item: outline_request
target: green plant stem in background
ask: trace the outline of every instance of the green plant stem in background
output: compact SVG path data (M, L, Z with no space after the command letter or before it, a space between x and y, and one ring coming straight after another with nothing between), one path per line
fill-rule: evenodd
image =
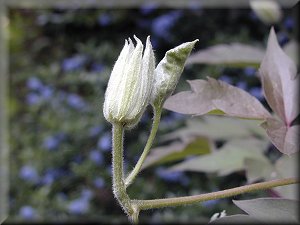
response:
M137 163L134 168L130 173L126 179L125 180L125 184L127 188L133 181L140 171L143 163L145 160L151 148L153 142L155 138L159 125L161 117L162 109L162 104L154 104L153 107L154 116L152 126L152 128L146 144L142 154L141 155Z
M158 208L178 206L206 201L211 200L229 197L245 193L267 189L274 188L274 187L287 185L299 183L299 180L292 178L287 178L285 179L280 179L252 184L220 191L209 193L192 196L179 197L163 199L147 200L132 200L132 204L137 205L140 210L144 210Z
M126 194L126 189L123 178L123 144L124 128L122 124L120 123L114 123L113 126L112 131L113 135L112 140L112 162L113 190L114 196L115 196L125 212L129 216L131 216L134 212L135 211L132 207L130 199L127 193Z

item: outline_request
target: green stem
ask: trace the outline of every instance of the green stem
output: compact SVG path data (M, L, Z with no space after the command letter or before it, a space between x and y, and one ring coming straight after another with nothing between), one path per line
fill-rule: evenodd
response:
M113 126L112 131L113 135L112 140L112 165L113 187L113 191L114 195L125 212L128 216L131 216L134 212L135 211L132 207L131 201L127 193L126 194L126 189L125 184L123 178L123 142L124 128L122 124L114 123Z
M132 200L132 204L137 205L140 210L144 210L156 208L169 207L184 205L188 204L197 203L204 201L212 200L217 199L229 197L249 192L262 190L286 185L299 183L299 180L292 178L288 178L284 179L281 179L269 181L253 184L243 186L216 192L209 193L192 196L179 197L173 198L162 199L146 200Z
M130 173L126 179L125 180L125 184L127 188L130 184L131 184L138 174L140 172L142 165L144 162L150 150L155 137L159 126L161 115L162 109L161 104L155 104L157 105L153 105L154 118L153 119L152 128L148 139L142 154L141 155L137 163L134 168Z

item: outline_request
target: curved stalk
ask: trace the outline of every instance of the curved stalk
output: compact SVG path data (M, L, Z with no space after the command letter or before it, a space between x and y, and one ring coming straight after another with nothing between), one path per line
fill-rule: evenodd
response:
M267 189L274 188L274 187L287 185L299 183L299 180L292 178L287 178L285 179L280 179L247 185L215 192L203 194L192 196L179 197L163 199L145 200L132 200L132 204L136 204L140 210L144 210L158 208L178 206L195 203L199 203L199 202L217 199L229 197L245 193Z
M125 184L123 178L123 143L124 129L123 125L118 123L114 123L113 125L112 132L113 135L112 140L112 167L113 187L113 191L114 195L125 212L128 216L131 216L135 211L132 206L131 201L127 193L126 194L126 189Z
M153 105L153 108L154 116L151 131L144 149L143 152L140 157L134 168L130 173L125 180L125 184L127 188L130 184L131 184L138 174L140 172L142 165L144 162L151 148L152 144L154 140L159 126L162 110L161 104L157 105Z

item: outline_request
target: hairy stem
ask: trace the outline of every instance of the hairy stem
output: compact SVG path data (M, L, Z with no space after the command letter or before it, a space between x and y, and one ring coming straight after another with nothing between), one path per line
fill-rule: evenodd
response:
M148 139L142 154L141 155L137 163L134 168L130 173L126 179L125 180L125 184L127 188L130 184L131 184L138 174L140 172L142 165L146 158L151 148L152 144L154 140L159 126L161 115L162 109L161 104L159 105L154 105L153 108L154 116L152 126L152 128Z
M136 204L140 210L145 210L149 209L158 208L178 206L195 203L199 203L199 202L217 199L229 197L249 192L262 190L286 185L299 183L299 180L292 178L287 178L285 179L280 179L247 185L216 192L209 193L192 196L179 197L173 198L162 199L146 200L132 200L132 204Z
M126 194L126 189L125 184L123 178L123 142L124 128L122 124L114 123L113 126L112 149L112 163L113 191L114 195L125 212L128 216L131 216L134 212L135 211L132 206L131 201L127 193Z

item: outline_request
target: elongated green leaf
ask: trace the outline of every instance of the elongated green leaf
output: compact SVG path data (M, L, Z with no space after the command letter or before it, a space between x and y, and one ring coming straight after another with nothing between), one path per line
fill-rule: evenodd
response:
M275 163L275 165L272 164L268 158L264 157L264 160L260 160L247 158L244 162L245 166L246 175L248 183L252 183L259 180L269 180L287 178L293 178L297 177L298 169L298 154L294 154L290 156L282 155ZM298 199L298 192L299 184L293 184L289 185L273 188L281 197L291 199Z
M259 199L245 200L233 201L235 205L236 205L252 217L262 222L291 223L299 223L298 216L298 208L299 202L295 200L284 199L276 198L257 198Z
M210 153L212 148L212 144L210 140L201 136L185 142L174 142L171 144L167 146L163 146L152 149L151 152L145 161L142 168L144 169L150 166L164 163L179 160L191 155L197 155L206 154Z
M246 138L252 136L257 136L266 139L266 142L268 142L266 133L264 131L260 126L260 122L255 120L245 120L227 117L215 116L210 116L206 115L199 118L192 118L188 120L185 127L176 130L161 137L161 140L167 140L178 139L184 140L192 136L204 136L210 138L214 140L223 140L239 138Z
M299 169L298 161L299 157L299 153L298 155L297 153L290 156L284 155L277 160L275 164L275 178L285 178L298 177ZM298 199L299 184L292 184L294 185L289 185L285 186L277 187L275 189L282 197L292 199Z
M274 167L268 159L267 157L262 157L262 159L260 159L246 158L244 162L246 173L246 175L248 183L252 183L259 180L264 179L270 180L272 177L273 173L275 169Z
M251 158L261 160L264 158L263 154L261 149L257 149L256 145L251 144L252 140L248 142L246 140L240 141L234 140L230 141L219 150L208 155L200 156L190 159L172 166L169 170L174 171L184 171L207 172L216 172L220 176L229 174L235 171L239 171L245 169L244 162L245 158Z
M254 66L258 67L264 55L264 50L253 46L247 45L240 43L234 43L230 44L222 44L214 46L208 48L195 53L190 56L187 61L188 64L217 64L231 66L235 67Z
M271 116L269 113L257 99L243 90L228 84L222 81L219 81L208 77L207 80L198 80L188 81L191 87L191 91L183 91L168 98L164 104L164 108L183 114L198 115L202 115L220 111L228 116L242 118L263 120Z

